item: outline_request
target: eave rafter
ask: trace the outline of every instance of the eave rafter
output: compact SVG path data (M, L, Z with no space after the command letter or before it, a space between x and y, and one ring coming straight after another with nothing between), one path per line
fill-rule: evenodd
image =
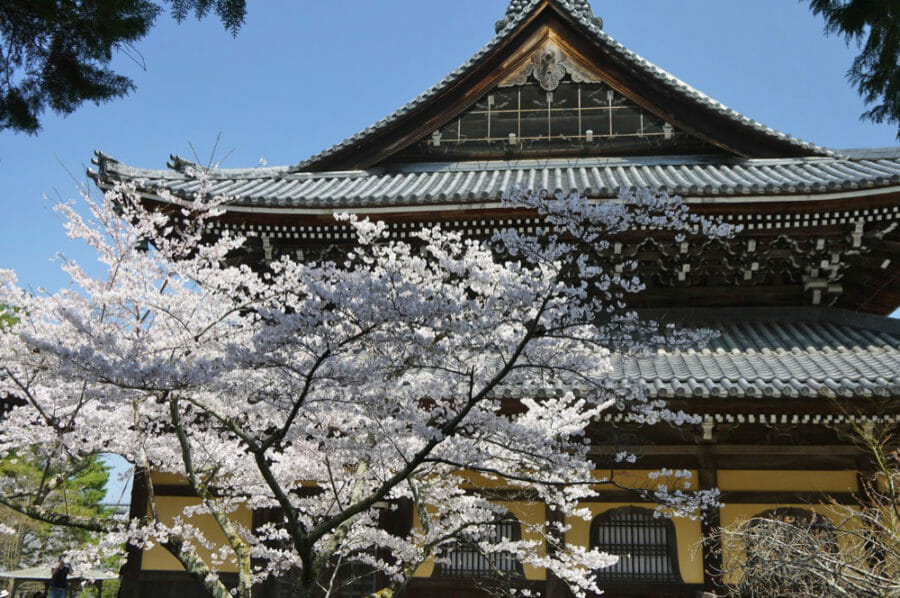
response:
M896 288L883 283L900 276L900 214L889 205L854 211L762 212L750 205L748 214L724 214L726 220L744 228L734 240L712 240L692 236L680 242L659 231L639 230L623 234L609 249L610 261L637 260L647 288L635 301L646 308L667 305L798 305L856 307L874 313L890 313L900 301ZM301 259L311 259L353 244L352 232L328 215L289 219L261 214L238 214L228 211L211 225L214 231L231 230L247 236L248 260L265 262L286 254ZM438 225L471 237L488 237L496 231L511 226L528 233L541 223L537 214L519 210L499 209L380 215L393 238L406 239L422 226ZM699 205L698 211L710 213L709 206Z

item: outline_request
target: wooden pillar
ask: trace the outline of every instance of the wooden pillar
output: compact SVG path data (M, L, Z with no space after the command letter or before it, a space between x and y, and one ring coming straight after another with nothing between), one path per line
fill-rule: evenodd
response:
M710 510L703 514L701 521L701 532L703 540L702 549L704 577L704 590L714 594L723 588L722 579L723 562L721 537L719 533L721 525L721 517L720 508ZM718 487L717 466L707 444L700 453L699 485L700 490L714 489Z
M127 562L120 574L122 587L121 595L126 598L140 598L140 576L142 565L142 550L135 546L128 544L126 548L127 556ZM140 468L135 468L132 483L131 502L129 512L129 518L133 519L146 516L147 512L149 499L147 489L150 473Z
M570 594L565 583L548 570L546 576L544 598L568 598ZM551 522L560 523L564 523L564 517L561 512L553 510L545 503L545 520L549 526ZM560 546L565 546L565 537L554 529L548 527L548 536L552 537ZM556 550L554 546L547 544L548 555L552 555Z
M396 501L396 509L387 508L382 510L379 517L381 526L385 531L394 536L400 538L408 538L411 534L413 529L414 515L414 504L412 500L407 498L401 498ZM376 573L376 584L379 588L388 585L390 581L387 576L380 572ZM380 556L387 561L391 561L393 557L388 549L382 549Z
M255 584L252 594L254 598L267 598L274 594L274 580L270 577L261 584ZM257 509L252 511L251 516L251 530L254 532L264 525L269 522L269 517L272 510L263 510ZM250 563L254 567L261 564L258 560L254 559Z

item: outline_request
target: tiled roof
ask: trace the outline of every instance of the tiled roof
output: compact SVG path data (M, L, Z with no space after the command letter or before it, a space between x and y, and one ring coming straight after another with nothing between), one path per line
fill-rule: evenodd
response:
M788 309L755 311L745 309L738 319L709 316L693 321L698 325L721 331L721 335L702 350L659 351L655 354L641 357L612 354L613 377L636 379L649 396L663 398L749 398L766 399L879 397L900 395L900 320L833 310ZM513 397L517 393L510 389L505 393Z
M602 20L595 17L592 9L588 0L560 0L560 4L566 6L570 13L577 16L582 19L593 22L602 27ZM528 12L533 8L533 4L532 0L511 0L511 1L504 18L496 23L497 32L501 31L513 20L518 17L521 13Z
M873 188L900 185L900 151L876 150L870 159L865 152L857 151L852 158L727 159L703 157L582 158L505 162L431 163L400 166L392 170L298 173L288 167L210 170L206 172L212 184L211 193L233 198L233 206L309 209L360 208L394 205L424 206L448 203L496 201L504 192L517 185L554 192L578 192L589 197L613 197L620 188L647 187L690 196L739 196L803 194ZM177 194L189 194L199 189L200 183L191 173L196 166L174 157L169 171L133 168L98 153L99 177L103 180L139 180L148 188L165 188Z
M628 49L603 31L599 19L594 18L587 0L551 0L558 6L572 16L574 21L581 26L587 35L637 70L661 82L680 95L686 96L695 102L740 125L814 155L833 155L832 151L773 129L737 112L708 96ZM316 163L377 134L464 77L505 40L538 8L543 0L513 0L505 18L497 24L505 25L495 37L466 62L451 73L444 79L389 116L328 149L301 162L293 168L300 170L308 170L315 167Z

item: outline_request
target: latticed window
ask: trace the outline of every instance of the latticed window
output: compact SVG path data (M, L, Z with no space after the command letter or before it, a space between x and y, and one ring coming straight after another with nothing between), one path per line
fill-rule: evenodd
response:
M514 577L523 575L521 565L513 554L506 552L494 552L487 554L479 548L475 539L471 538L460 538L447 556L448 562L439 564L435 574L445 577ZM504 540L517 541L521 539L521 530L519 522L514 519L493 524L492 535L489 540L493 542L498 542Z
M495 89L470 108L407 150L403 156L414 159L512 158L553 154L566 155L623 155L648 152L663 153L696 141L612 89L603 83L579 83L564 79L554 91L547 91L535 82Z
M616 564L598 571L598 579L607 582L671 582L680 581L675 557L677 549L674 527L668 519L655 517L653 511L634 507L626 507L605 512L597 517L592 524L592 547L620 557Z

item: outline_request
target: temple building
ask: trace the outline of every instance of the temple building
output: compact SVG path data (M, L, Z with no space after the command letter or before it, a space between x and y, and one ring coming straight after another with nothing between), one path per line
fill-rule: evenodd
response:
M624 234L610 250L637 260L647 289L635 298L638 310L664 320L707 326L722 331L708 348L666 351L643 358L614 357L615 375L639 379L647 393L700 418L702 423L682 428L639 428L612 410L592 431L599 468L607 467L605 457L619 450L632 450L640 459L618 475L638 482L659 466L691 469L696 487L721 489L723 506L707 520L653 518L652 508L625 491L602 490L588 503L594 522L573 521L564 541L631 556L599 574L606 596L692 597L717 590L723 555L702 540L720 525L789 508L828 515L828 500L851 504L870 465L864 452L847 439L847 426L896 424L900 408L900 321L887 318L900 304L900 148L836 151L793 138L735 112L640 57L608 35L586 0L512 0L492 39L465 64L395 113L331 148L291 166L207 170L212 193L232 198L216 226L249 236L245 259L260 262L288 253L303 258L327 246L349 242L348 231L333 220L334 212L348 211L386 221L392 234L403 239L418 226L436 224L480 238L504 227L534 228L537 215L506 207L500 197L514 185L554 194L576 192L597 201L614 199L620 189L647 187L680 195L698 213L718 216L743 228L734 238L684 242L643 230ZM167 170L143 170L98 153L94 177L103 189L118 181L133 181L152 202L160 189L185 197L198 190L197 165L173 156ZM491 570L474 555L446 565L420 569L406 595L438 598L480 596L478 578ZM157 548L131 560L131 575L141 596L194 595L175 560ZM522 585L548 598L568 596L565 587L542 570L518 567ZM193 500L175 480L159 479L155 492L159 504L176 510ZM509 508L520 520L545 517L542 506L518 502ZM364 587L346 589L345 598L365 595ZM137 491L132 512L147 509Z

